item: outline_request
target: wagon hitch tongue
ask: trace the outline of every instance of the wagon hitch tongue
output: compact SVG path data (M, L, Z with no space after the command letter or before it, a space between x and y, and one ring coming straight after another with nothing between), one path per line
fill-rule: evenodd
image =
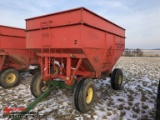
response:
M37 98L31 103L26 107L26 110L21 112L16 116L15 117L13 120L18 120L22 119L25 114L29 113L30 110L34 108L37 104L45 98L52 92L56 85L56 84L53 86L52 86L43 93L41 94L43 95L41 95Z
M31 103L27 106L25 111L20 112L18 115L13 118L13 120L21 120L25 114L30 113L28 112L32 109L40 102L45 98L50 95L51 92L56 88L69 89L73 89L75 85L76 81L77 80L74 80L74 84L71 86L65 84L64 81L58 81L52 80L54 81L50 81L48 84L50 85L49 89L48 89L44 92L37 98Z

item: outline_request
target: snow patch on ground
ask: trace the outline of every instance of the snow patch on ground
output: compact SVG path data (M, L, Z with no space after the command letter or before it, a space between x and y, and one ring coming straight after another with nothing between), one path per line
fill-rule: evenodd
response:
M73 100L73 93L69 90L54 90L49 97L46 98L35 107L32 111L37 112L46 116L48 120L67 119L83 120L92 119L97 120L101 119L114 120L149 120L153 120L155 116L155 109L158 81L160 78L160 58L154 58L144 57L140 58L136 57L121 57L115 66L116 67L121 68L124 74L124 78L122 90L118 91L114 91L111 87L110 82L110 78L106 78L106 80L94 80L97 89L95 102L93 107L88 113L82 114L74 109ZM32 74L26 73L22 75L21 84L15 88L7 89L0 87L0 114L3 113L3 109L6 107L25 107L31 103L35 98L31 94L30 89L30 85Z

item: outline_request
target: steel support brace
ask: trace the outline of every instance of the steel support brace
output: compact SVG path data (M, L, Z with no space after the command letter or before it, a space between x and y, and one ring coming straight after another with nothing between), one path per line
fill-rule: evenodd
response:
M65 79L70 80L71 70L71 58L67 58L67 64L66 68L67 72L67 78Z
M67 85L72 85L73 84L74 77L76 73L77 72L82 62L84 60L81 58L78 61L77 65L76 66L75 70L74 71L71 77L70 80L65 82ZM70 68L71 68L71 67ZM71 70L71 69L70 69Z
M72 81L74 78L74 76L78 70L81 64L83 59L79 59L79 60L75 69L71 78Z
M43 57L48 57L61 58L85 58L87 57L83 54L68 54L62 53L64 54L56 53L49 53L51 54L47 53L39 53L36 55Z
M43 72L44 66L43 61L43 57L38 57L38 60L40 64L41 70L41 75Z
M49 63L48 59L49 61L48 57L45 57L45 65L44 72L44 76L45 76L49 74L49 64L47 63Z
M1 56L0 65L0 72L3 68L4 63L6 56L6 55L2 55L4 56Z

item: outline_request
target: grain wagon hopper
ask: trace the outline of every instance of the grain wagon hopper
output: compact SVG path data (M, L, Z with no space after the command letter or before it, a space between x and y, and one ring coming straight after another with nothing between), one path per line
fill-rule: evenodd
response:
M5 88L9 88L18 85L20 78L19 71L24 69L28 69L29 65L32 64L37 64L38 62L38 60L35 53L29 50L26 50L26 34L24 30L24 29L0 25L0 85Z
M122 71L117 68L112 71L113 67L122 54L124 50L125 46L125 29L106 19L94 13L87 9L82 7L83 8L78 8L55 13L50 14L27 19L26 20L26 48L35 52L36 52L41 68L41 74L35 75L32 80L31 86L30 86L32 94L36 97L42 97L46 91L51 88L52 82L58 78L63 81L65 85L72 86L74 83L74 79L76 79L77 83L74 89L74 104L76 109L81 112L87 112L91 107L94 102L95 94L95 88L93 79L104 79L111 74L111 84L114 90L118 90L121 88L123 77ZM57 61L59 65L55 64Z

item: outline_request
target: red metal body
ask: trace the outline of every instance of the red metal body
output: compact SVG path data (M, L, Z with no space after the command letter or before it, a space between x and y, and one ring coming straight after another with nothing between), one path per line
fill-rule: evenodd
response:
M18 70L20 70L24 68L29 68L27 67L31 64L38 64L38 60L35 53L29 50L26 50L26 34L24 30L24 29L17 28L5 26L0 25L0 71L1 71L6 68L12 67Z
M122 54L124 50L125 46L125 29L107 20L92 12L85 8L76 8L78 9L73 9L56 13L46 15L32 18L26 19L26 31L27 29L26 47L35 51L39 57L39 61L41 65L43 80L48 80L56 78L60 78L64 80L66 84L70 85L73 83L73 79L75 75L94 78L99 78L103 73L107 75L107 74L111 73L113 67L116 62ZM58 61L60 64L60 74L50 74L50 64L54 65L54 61Z

